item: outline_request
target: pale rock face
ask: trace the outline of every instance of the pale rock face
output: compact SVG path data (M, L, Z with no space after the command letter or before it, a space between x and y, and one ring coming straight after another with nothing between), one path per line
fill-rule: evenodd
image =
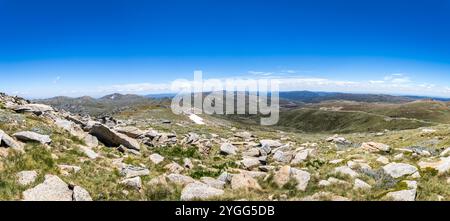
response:
M24 186L27 185L34 183L38 175L39 174L35 171L21 171L23 172L19 172L16 176L17 176L17 180L19 184Z
M129 165L125 165L121 170L120 174L126 178L131 178L135 177L146 176L150 174L150 171L146 168L133 166Z
M153 163L157 165L158 164L159 164L164 161L164 157L160 155L155 153L156 154L151 154L150 157L149 157L152 162Z
M389 152L391 148L390 147L390 146L385 144L373 142L366 142L361 145L361 149L365 150L369 152Z
M258 158L248 157L244 157L243 160L240 161L241 164L244 169L248 169L248 170L258 167L260 164L260 160Z
M182 201L201 200L205 200L209 199L213 197L218 197L224 194L224 190L214 188L209 186L205 184L196 182L197 183L192 183L187 185L182 191L181 195L181 199Z
M256 180L250 176L246 174L235 174L237 175L233 175L231 182L231 188L234 189L255 190L259 190L263 189L261 187Z
M84 141L87 146L91 148L94 148L98 146L99 144L98 139L96 137L89 134L86 134L84 138Z
M140 145L136 140L125 135L120 133L118 133L110 129L106 126L102 124L96 123L98 124L93 125L91 129L90 130L90 134L96 137L97 137L97 139L103 143L108 146L112 146L117 147L121 145L122 145L130 149L133 149L139 151L140 149Z
M92 199L88 191L83 188L79 186L75 186L73 190L73 201L92 201Z
M376 161L384 165L389 164L389 159L387 157L381 156L377 158Z
M404 190L393 192L388 193L386 196L386 198L391 199L395 201L415 201L416 195L416 190L414 189L410 189L412 190Z
M187 176L179 174L170 174L166 176L166 177L168 181L177 185L185 186L185 185L196 182L192 177Z
M282 146L283 144L278 141L272 140L260 140L260 145L263 146L267 146L271 148L274 148Z
M414 166L408 164L402 163L391 163L383 167L383 170L388 174L394 178L399 178L406 175L410 175L413 174L419 170Z
M450 147L441 152L440 156L442 157L446 157L450 156Z
M20 143L16 141L2 130L0 130L0 143L4 143L7 146L20 151L21 152L23 152L23 145Z
M293 165L298 164L304 162L308 158L310 151L309 149L305 149L307 150L302 150L297 153L296 154L293 160L291 161L291 165Z
M431 162L419 162L418 164L421 170L430 169L432 169L438 171L438 174L444 174L449 171L450 171L450 157L441 157L439 161Z
M28 131L23 131L21 132L15 133L13 136L20 140L25 142L32 141L39 142L42 144L48 144L52 142L52 141L48 135L42 135L34 132Z
M76 173L80 171L81 169L82 168L78 166L68 165L58 165L59 170L60 170L62 175L67 176L73 173Z
M296 180L297 184L296 186L297 190L301 191L305 191L308 185L310 178L310 173L309 173L305 171L294 168L291 168L291 176Z
M226 183L217 179L215 179L211 177L203 177L199 180L203 183L211 187L218 189L224 189L225 184Z
M173 173L178 173L178 174L182 172L184 169L184 167L180 166L178 163L174 162L173 162L169 164L164 167L166 169L170 172Z
M183 164L184 168L190 169L194 168L194 164L192 162L189 158L184 158L183 160Z
M347 166L343 166L335 168L334 172L337 173L344 174L342 175L347 175L353 178L359 176L359 174Z
M120 184L133 188L137 190L140 190L142 187L142 182L140 177L138 175L137 177L126 179L120 182Z
M273 156L273 159L278 162L287 164L288 163L292 160L292 156L293 157L291 153L284 152L280 150L279 150L275 152Z
M221 145L220 150L221 154L228 155L234 155L238 154L236 152L236 147L233 145L229 143L225 143Z
M28 112L33 113L37 115L41 115L47 112L51 112L55 110L50 106L42 104L23 104L25 105L20 105L13 109L17 112L21 112L20 113L24 112Z
M274 182L280 187L282 187L289 182L290 178L291 171L291 167L289 166L283 166L275 173L274 178Z
M80 145L79 147L80 151L84 153L87 157L94 160L95 159L99 157L99 155L91 149L89 147L83 146Z
M354 189L357 190L367 190L373 188L370 185L363 181L359 179L355 179L354 184Z
M23 197L24 201L72 201L72 192L67 184L58 177L53 175L47 175L44 182L40 184L33 188L27 190L23 192Z
M260 155L260 150L257 148L252 148L242 153L243 156L254 157L259 157Z
M114 130L131 138L137 138L145 134L146 133L138 128L131 126L127 126L125 127L118 127L114 128Z

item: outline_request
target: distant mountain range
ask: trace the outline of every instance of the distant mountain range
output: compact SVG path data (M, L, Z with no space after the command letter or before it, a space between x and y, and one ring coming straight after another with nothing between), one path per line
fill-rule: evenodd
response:
M45 99L34 100L34 102L47 104L59 109L67 110L73 113L84 114L88 114L96 116L115 113L122 110L141 105L147 105L162 104L166 106L169 104L169 99L176 95L174 94L154 94L142 96L131 94L123 94L115 93L98 98L86 96L75 98L61 96ZM297 91L292 91L288 92L280 92L280 104L284 107L295 108L302 104L309 104L320 103L326 101L349 101L373 103L377 102L384 103L405 103L420 100L424 100L429 99L441 101L450 101L450 99L436 98L416 96L398 96L378 94L357 94L349 93L327 92Z

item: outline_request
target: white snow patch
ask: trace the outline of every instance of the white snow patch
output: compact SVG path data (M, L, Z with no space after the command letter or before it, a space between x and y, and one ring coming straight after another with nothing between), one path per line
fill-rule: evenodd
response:
M202 118L195 114L190 114L189 117L193 122L200 125L204 125L205 123L203 122L203 118Z

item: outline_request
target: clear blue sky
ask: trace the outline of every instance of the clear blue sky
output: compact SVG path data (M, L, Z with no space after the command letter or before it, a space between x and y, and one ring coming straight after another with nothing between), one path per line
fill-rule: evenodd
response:
M357 82L358 87L352 87L355 92L364 92L369 84L374 87L367 91L401 94L409 93L450 97L450 0L415 1L411 0L386 1L382 0L352 1L318 0L314 1L260 0L227 0L205 1L164 0L158 1L120 0L0 0L0 90L29 97L46 97L60 95L74 96L87 95L99 96L117 90L123 85L127 88L142 84L166 84L178 78L192 79L192 70L203 70L206 78L242 76L250 77L265 76L276 76L311 79L319 78L331 83L328 88L311 86L286 89L336 90L353 91L348 88L340 88L336 82L345 81ZM165 92L164 88L152 90L150 86L142 90L129 90L139 94ZM422 91L419 86L423 86L427 91Z

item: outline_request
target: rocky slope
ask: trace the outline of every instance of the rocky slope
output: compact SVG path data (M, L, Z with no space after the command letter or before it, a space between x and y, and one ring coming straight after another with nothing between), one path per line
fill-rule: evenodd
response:
M85 115L81 116L62 111L57 111L50 106L32 103L21 98L0 94L0 200L58 200L69 201L92 200L307 200L400 200L404 201L423 200L450 200L450 134L450 129L445 125L438 125L427 128L373 133L351 133L344 136L322 133L294 133L267 128L251 127L221 119L202 116L205 124L196 124L187 116L174 116L169 109L158 106L122 111L112 116L104 116L98 119Z

